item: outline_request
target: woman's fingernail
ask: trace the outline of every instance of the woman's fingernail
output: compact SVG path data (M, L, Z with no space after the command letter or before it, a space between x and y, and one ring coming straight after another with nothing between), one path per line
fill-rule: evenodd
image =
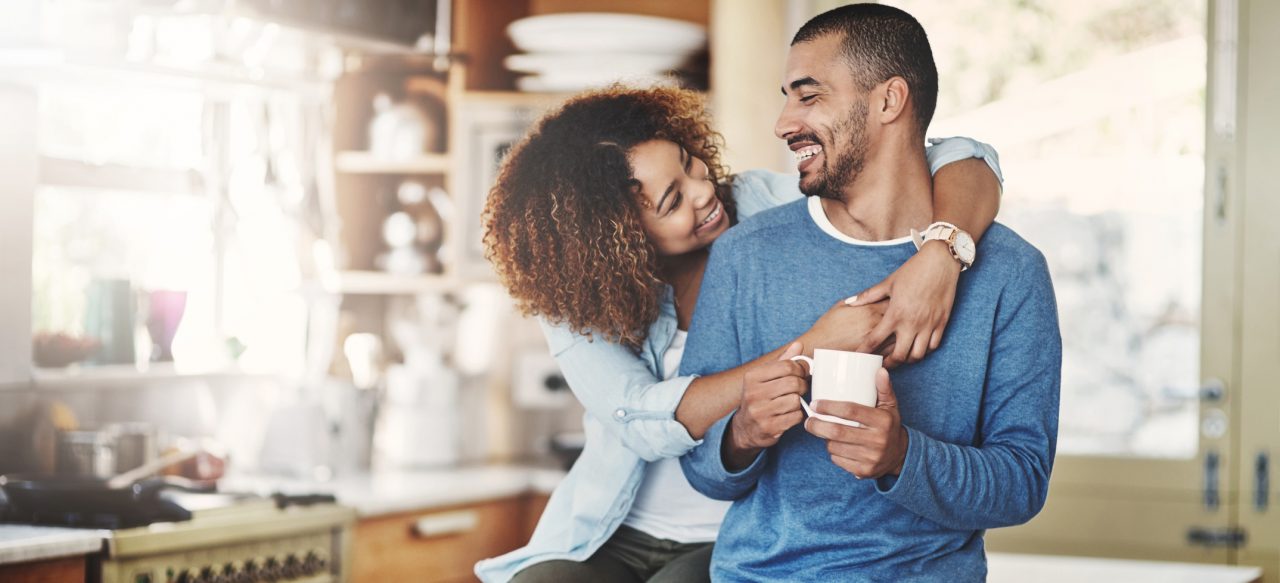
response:
M854 295L846 299L844 303L847 305L850 305L857 302L858 298L858 295Z

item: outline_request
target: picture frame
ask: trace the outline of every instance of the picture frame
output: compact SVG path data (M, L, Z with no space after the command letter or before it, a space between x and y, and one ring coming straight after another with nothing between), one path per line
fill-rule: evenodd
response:
M453 129L457 132L454 145L456 153L455 166L457 173L453 186L458 212L455 227L461 231L453 240L455 248L451 254L455 273L467 279L494 280L496 276L484 256L482 212L490 190L496 182L500 165L508 152L524 135L540 114L546 109L547 103L541 100L476 100L461 104Z

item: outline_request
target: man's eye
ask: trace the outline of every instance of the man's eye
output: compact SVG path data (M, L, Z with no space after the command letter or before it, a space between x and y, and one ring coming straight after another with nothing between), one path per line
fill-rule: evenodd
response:
M816 95L806 95L801 97L800 97L799 101L803 103L807 103L812 101L812 100L816 98Z

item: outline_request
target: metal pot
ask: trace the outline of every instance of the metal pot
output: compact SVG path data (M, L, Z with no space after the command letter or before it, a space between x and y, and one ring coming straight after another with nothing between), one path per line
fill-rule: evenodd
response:
M116 474L115 436L111 432L101 431L64 431L59 433L57 461L57 473L62 476L82 478L106 479Z

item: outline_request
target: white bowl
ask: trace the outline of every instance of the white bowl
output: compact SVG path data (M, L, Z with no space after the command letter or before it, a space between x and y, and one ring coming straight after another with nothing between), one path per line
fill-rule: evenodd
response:
M682 54L666 53L546 53L520 54L508 56L504 62L507 69L518 72L537 74L554 74L558 72L595 71L606 70L621 74L648 74L676 70L687 61L688 57Z
M514 21L507 28L508 33L517 48L530 53L604 52L625 53L653 53L686 54L697 51L705 45L707 35L704 27L687 21L639 15L611 13L562 13L534 16Z
M528 92L543 92L562 93L575 92L617 83L632 87L675 86L679 83L670 76L651 74L622 75L603 73L595 75L586 74L536 75L522 77L516 80L517 90Z

